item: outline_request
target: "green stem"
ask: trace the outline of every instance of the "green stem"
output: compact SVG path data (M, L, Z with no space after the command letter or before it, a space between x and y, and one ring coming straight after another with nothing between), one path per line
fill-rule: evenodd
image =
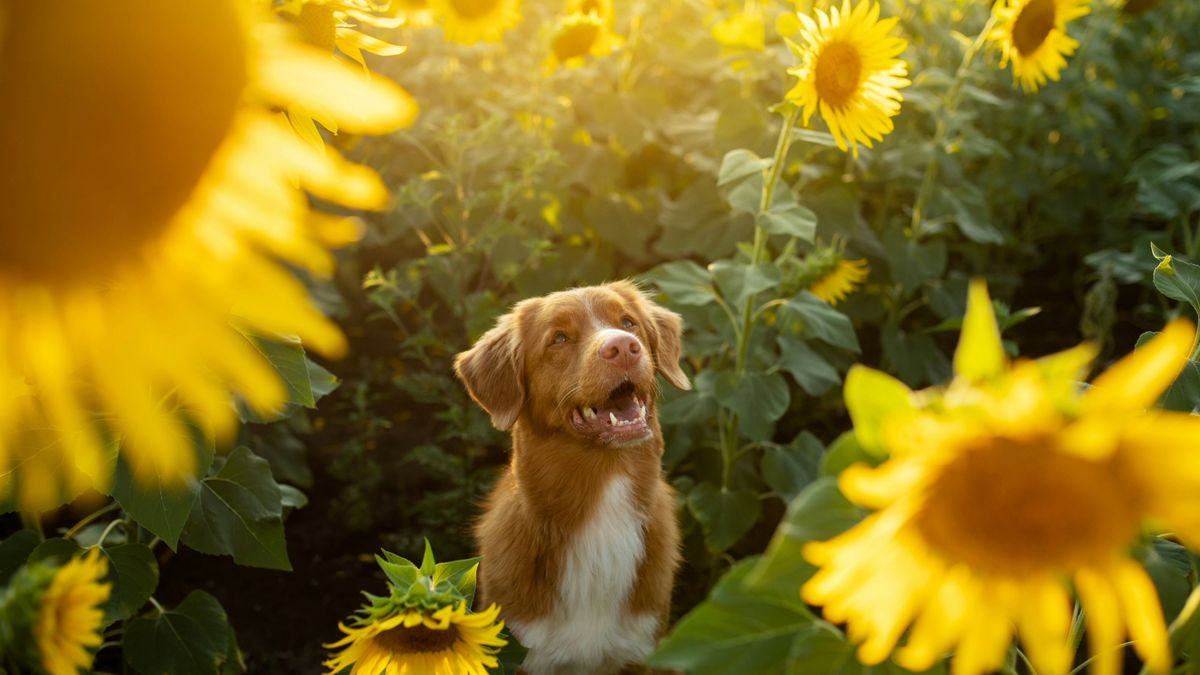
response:
M115 519L109 522L99 537L96 543L96 547L102 547L107 537L116 526L124 522L120 519Z
M38 536L41 541L45 541L45 536L41 521L39 514L26 511L20 511L20 518L24 528L33 532Z
M800 110L799 106L793 106L781 128L771 166L765 179L760 201L759 214L768 212L773 201L773 194L783 172L787 153L791 143L791 131L799 117ZM742 312L742 328L739 340L735 372L739 378L744 373L752 329L755 294L750 294L743 303ZM756 221L751 267L756 266L761 263L765 255L768 236L765 230Z
M915 237L919 239L924 233L925 212L937 177L939 159L949 128L949 119L957 108L970 66L995 25L995 16L992 15L972 43L964 53L951 87L947 93L941 113L936 122L934 137L919 191L912 210L911 228Z
M72 527L64 534L64 538L71 539L86 527L100 517L120 508L119 503L113 502L93 512L84 517Z
M782 175L792 137L792 130L799 118L800 108L793 105L781 126L772 162L764 181L758 213L768 212L772 204L775 189ZM755 316L754 307L756 294L751 294L744 300L741 310L741 330L734 324L737 347L735 362L735 375L738 380L744 375ZM738 455L737 438L738 422L736 413L728 412L721 423L721 444L723 463L722 488L728 489L731 484L734 464ZM759 265L765 257L768 237L756 218L753 251L751 261L751 267Z

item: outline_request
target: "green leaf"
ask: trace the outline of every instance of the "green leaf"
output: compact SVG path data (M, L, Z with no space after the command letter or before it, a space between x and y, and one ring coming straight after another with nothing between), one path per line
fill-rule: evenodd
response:
M429 576L433 574L436 564L431 545L427 537L424 540L425 547L422 562L419 568L419 573L423 576Z
M939 190L934 199L935 203L940 202L938 211L949 210L961 233L971 241L982 244L1000 244L1004 242L1004 234L993 226L989 207L984 193L977 187L966 184L961 184L951 189Z
M1160 261L1153 273L1154 284L1159 291L1169 298L1189 303L1195 312L1200 313L1200 266L1177 258L1164 252L1152 243L1151 246L1153 255Z
M477 576L478 568L481 558L472 558L437 564L433 573L433 582L435 587L443 583L449 583L465 596L468 607L472 605L477 583Z
M761 464L762 476L775 493L789 502L819 475L819 466L824 449L819 439L806 431L801 433L787 446L770 445L765 448Z
M131 470L123 457L119 457L110 494L137 523L157 536L172 549L177 549L179 539L195 505L200 498L201 486L200 480L189 478L180 485L146 484L135 480ZM212 441L199 431L192 428L193 448L196 454L197 476L206 474L213 463L214 449Z
M314 401L319 401L327 395L331 393L339 387L341 383L340 379L335 375L319 364L313 361L306 356L306 366L311 389L313 395Z
M794 642L788 657L787 675L807 675L814 672L823 675L899 675L911 672L896 665L889 660L875 666L865 666L858 661L855 654L856 647L846 640L845 636L831 625L821 622L815 622L800 633ZM945 666L940 664L925 673L936 674L945 673Z
M842 382L838 372L826 361L802 340L782 333L777 339L781 355L781 366L792 375L803 390L811 396L820 396Z
M882 462L884 458L870 455L863 449L855 432L851 430L843 433L829 445L821 461L821 475L836 477L847 467L856 463L863 463L874 466Z
M906 413L915 409L911 391L900 381L882 372L856 364L847 374L844 392L846 405L854 425L854 431L858 441L868 454L878 457L885 457L888 453L882 438L883 425L894 415Z
M938 347L933 338L925 333L906 333L894 324L889 323L881 329L881 342L885 358L890 371L895 373L904 383L911 387L942 383L952 376L950 361Z
M206 592L193 590L174 610L167 610L152 618L137 618L127 623L123 645L125 659L129 666L142 673L187 673L191 675L217 675L219 666L227 655L230 633L226 614L218 601Z
M0 587L6 585L9 579L26 561L39 543L39 537L31 530L20 530L0 541Z
M753 266L743 262L728 260L721 260L710 265L709 268L723 297L732 305L739 306L744 303L747 298L770 288L778 287L781 279L780 269L771 264L761 264Z
M830 344L856 353L861 350L852 324L849 318L818 298L808 291L802 291L787 302L786 307L803 321L806 334Z
M182 542L201 552L216 555L231 555L238 564L275 569L290 570L282 521L282 500L279 488L272 476L269 464L244 447L237 447L218 472L202 481L199 505L192 513L183 532Z
M945 243L939 240L926 243L921 243L905 234L901 228L896 227L886 231L883 236L884 251L893 279L907 291L915 291L923 286L929 281L941 277L945 270L947 262L947 251Z
M762 158L750 150L744 149L736 149L728 152L723 158L718 174L718 187L725 187L754 175L762 175L763 171L772 165L771 158Z
M28 556L28 562L51 560L59 564L64 563L84 549L73 541L62 538L51 538L39 543Z
M143 544L130 543L101 547L100 551L108 563L108 575L105 579L112 584L112 591L109 599L104 608L106 625L132 616L146 603L158 585L159 575L157 560L149 547Z
M752 588L743 582L758 560L754 557L738 563L720 580L708 599L682 618L647 662L653 666L683 670L693 675L727 675L738 673L769 675L781 673L796 636L813 622L813 617L799 598L799 592L783 593Z
M677 261L658 266L645 275L669 298L671 304L702 306L712 303L717 294L710 273L704 268L691 261Z
M1154 584L1158 593L1165 619L1169 624L1177 617L1184 606L1192 587L1188 577L1192 571L1190 556L1186 548L1172 541L1161 538L1155 538L1150 545L1142 547L1138 550L1138 557Z
M703 528L706 543L709 549L716 552L724 551L734 544L757 522L761 509L760 500L755 492L747 490L728 490L707 482L702 482L688 494L687 504L690 511Z
M787 412L790 401L790 392L784 377L777 373L746 372L739 381L733 372L724 371L719 373L715 382L715 395L718 403L738 414L739 431L747 438L760 441L769 439L774 423Z
M1164 409L1189 413L1200 413L1200 362L1189 360L1177 378L1168 388L1160 404Z
M814 239L817 226L817 216L813 211L794 202L781 201L773 204L768 211L760 213L756 216L756 224L768 233L773 234L790 236L811 243ZM777 189L787 190L786 186L781 186Z
M777 529L766 552L746 581L751 587L766 589L793 588L798 598L800 586L815 572L815 567L806 561L802 554L804 545L811 541L826 541L854 526L861 518L861 512L841 494L833 477L822 477L810 484L790 503L786 514Z

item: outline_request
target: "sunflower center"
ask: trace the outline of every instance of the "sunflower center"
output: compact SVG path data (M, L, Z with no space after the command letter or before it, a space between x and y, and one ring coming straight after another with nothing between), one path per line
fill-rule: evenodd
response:
M572 58L586 56L599 36L601 26L591 23L584 22L568 26L553 37L552 44L552 49L555 56L559 61L565 61Z
M497 4L498 0L450 0L450 4L457 15L469 19L477 19L487 15L494 10Z
M863 63L859 51L852 45L844 42L834 41L825 45L817 56L815 70L815 87L820 100L836 108L840 108L847 105L859 89Z
M1057 0L1032 0L1020 12L1013 26L1013 44L1022 56L1028 56L1035 52L1043 43L1055 25Z
M302 6L297 22L300 28L301 35L306 42L322 49L332 52L335 48L336 30L336 20L333 9L327 5L312 3L307 3Z
M160 0L138 3L114 3L109 0L75 0L71 2L6 3L6 37L0 44L0 157L0 198L7 226L0 228L0 274L59 284L95 279L133 256L161 235L190 195L231 126L246 81L245 44L239 7L229 0Z
M401 626L380 633L373 638L377 644L396 653L432 653L450 650L459 638L458 628L452 624L445 629L433 629L420 625L408 628Z
M1119 476L1115 461L1094 461L1067 454L1054 447L1052 439L1042 443L1015 442L1000 440L982 447L968 448L948 463L929 487L926 500L914 522L931 548L953 562L963 562L982 570L1010 574L1052 569L1071 569L1102 559L1133 539L1137 530L1136 498Z

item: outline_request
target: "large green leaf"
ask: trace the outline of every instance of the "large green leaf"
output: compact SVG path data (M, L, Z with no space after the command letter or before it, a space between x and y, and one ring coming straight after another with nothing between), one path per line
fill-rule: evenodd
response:
M891 371L909 386L915 387L940 383L950 378L952 371L950 361L938 347L933 338L925 333L906 333L894 324L889 323L881 329L881 339L883 352Z
M291 570L283 533L281 491L272 476L269 464L244 447L237 447L215 475L203 478L198 506L193 511L183 532L182 541L188 546L204 553L219 555L231 555L238 564L276 569Z
M712 303L716 295L710 272L692 261L677 261L658 266L645 275L668 296L671 304L704 306Z
M217 600L206 592L197 590L192 592L176 607L151 618L136 618L126 625L123 647L126 662L135 670L143 674L173 673L186 673L190 675L216 675L223 660L227 657L230 631L225 611Z
M31 530L19 530L0 541L0 587L6 584L8 580L26 561L39 543L39 537Z
M1177 258L1164 252L1152 243L1151 246L1153 255L1160 261L1153 273L1154 284L1159 291L1170 298L1189 303L1195 312L1200 313L1200 266Z
M715 382L715 395L718 403L738 414L739 431L747 438L760 441L769 439L775 422L787 412L790 401L790 392L784 377L777 373L747 372L739 380L733 372L725 371L719 373Z
M729 260L722 260L708 266L723 297L733 306L740 306L747 298L770 288L778 287L781 279L780 269L769 264L750 265L744 262Z
M805 392L813 396L820 396L840 383L841 379L836 369L806 344L804 340L784 334L778 336L782 367L790 373Z
M754 175L762 175L763 171L772 164L772 160L768 158L762 158L750 150L739 148L728 152L723 158L718 175L718 187L725 187L746 179Z
M706 545L713 551L724 551L738 541L757 521L761 511L761 505L757 494L749 490L728 490L707 482L702 482L688 494L687 503L689 510L704 529Z
M815 622L803 630L796 638L788 657L787 675L807 675L817 673L824 675L900 675L911 672L888 661L875 666L865 666L858 661L855 655L855 646L846 640L845 636L833 626L823 622ZM926 673L936 674L945 672L945 667L940 664Z
M110 597L104 608L106 624L130 617L144 605L157 587L159 576L157 560L149 547L143 544L131 543L100 547L101 552L108 562L108 575L105 579L113 585Z
M773 204L770 209L757 215L756 222L763 230L771 234L786 235L811 243L815 236L817 225L817 216L813 211L797 203L793 200L780 200ZM785 186L779 186L781 190L791 191Z
M788 301L785 307L801 319L807 335L814 337L834 346L858 353L860 348L852 323L848 317L821 300L808 291L803 291Z
M921 243L905 234L903 229L897 227L886 230L883 236L884 250L893 279L907 291L915 291L931 280L939 278L945 271L948 256L945 242L938 240L926 243Z
M124 458L118 458L113 484L110 494L137 523L157 536L172 549L177 548L179 538L200 495L201 485L198 479L190 478L177 485L170 485L157 482L148 484L135 479L130 468ZM202 476L207 473L213 461L214 448L211 440L198 430L191 431L197 467L196 476Z
M795 497L810 483L818 477L823 448L819 438L804 430L791 443L785 446L770 445L764 449L761 465L762 477L777 495L789 502Z
M813 618L797 594L750 588L743 582L758 560L749 557L735 565L719 582L708 599L682 618L648 661L651 665L684 670L692 675L721 675L740 674L769 675L782 674L796 636L812 623Z
M1139 548L1138 558L1147 571L1157 590L1165 619L1169 623L1178 616L1186 601L1192 586L1189 577L1192 571L1190 558L1186 548L1170 540L1159 538L1155 538L1150 545Z
M784 586L796 589L797 595L801 585L811 576L815 569L802 555L804 545L810 541L825 541L849 529L861 519L861 512L841 494L833 477L822 477L813 482L792 501L784 518L779 525L765 554L748 578L747 584L760 588L775 588Z

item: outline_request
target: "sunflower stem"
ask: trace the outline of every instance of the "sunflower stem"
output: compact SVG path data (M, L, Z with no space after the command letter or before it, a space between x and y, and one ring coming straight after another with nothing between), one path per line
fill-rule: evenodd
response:
M63 536L66 540L74 537L87 526L100 517L120 508L120 505L114 501L84 517L68 530Z
M994 27L996 20L993 13L973 42L964 53L953 82L944 100L943 107L935 126L935 132L919 191L913 207L910 225L914 237L919 240L925 233L925 215L937 176L941 152L950 127L949 120L956 110L971 65Z
M792 130L799 118L800 108L792 104L780 130L772 162L765 177L760 200L759 214L768 212L772 203L775 189L782 175L787 154L791 144ZM741 310L741 331L735 326L735 336L737 343L735 366L735 378L740 381L745 371L754 320L756 316L754 309L756 294L751 294L744 300ZM732 481L733 467L738 455L737 441L738 437L738 419L736 413L730 412L725 416L721 438L721 443L723 462L722 487L728 489ZM754 268L763 261L766 253L768 235L756 217L753 251L750 263Z

